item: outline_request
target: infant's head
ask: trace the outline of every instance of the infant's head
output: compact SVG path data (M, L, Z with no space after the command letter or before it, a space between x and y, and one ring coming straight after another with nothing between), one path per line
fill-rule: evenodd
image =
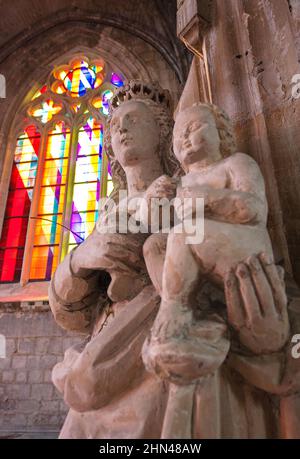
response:
M215 161L228 156L236 151L236 147L232 127L229 117L220 109L212 104L198 103L184 110L176 116L173 139L175 155L187 172L190 164L207 159Z

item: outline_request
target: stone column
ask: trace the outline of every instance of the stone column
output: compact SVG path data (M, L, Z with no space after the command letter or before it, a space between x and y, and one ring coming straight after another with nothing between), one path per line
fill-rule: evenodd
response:
M296 37L299 26L298 16L292 9L293 1L271 0L182 0L178 12L178 35L196 55L200 53L206 54L212 101L223 108L234 121L240 151L246 152L258 162L264 175L269 205L269 219L268 226L272 239L277 259L283 258L287 270L291 271L291 264L296 279L300 282L300 134L299 130L300 100L292 97L292 76L300 72L297 53Z

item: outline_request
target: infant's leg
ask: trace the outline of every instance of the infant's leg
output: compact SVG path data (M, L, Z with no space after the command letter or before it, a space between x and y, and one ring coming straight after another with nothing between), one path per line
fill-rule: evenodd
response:
M197 320L193 315L194 298L201 287L201 280L202 276L201 267L194 255L190 245L186 243L186 234L176 234L173 229L168 237L165 261L163 271L162 294L162 301L149 338L145 342L143 348L143 359L148 370L156 373L162 378L166 378L177 384L189 384L203 376L213 373L222 364L229 350L229 342L226 336L227 328L225 324L215 320Z
M207 279L223 287L223 282L226 275L232 268L236 268L237 264L244 261L250 256L261 252L265 252L273 258L272 248L266 228L253 227L244 225L235 225L206 219L204 225L204 239L202 243L191 245L191 250L199 264L202 275Z
M196 293L201 287L201 279L207 279L222 287L226 274L239 263L245 260L251 255L265 252L272 256L272 250L267 231L263 228L251 227L244 225L236 225L210 220L205 220L203 243L197 244L189 244L185 233L177 234L172 230L168 237L165 261L163 268L162 299L161 305L154 328L154 334L166 337L175 336L177 331L192 323L192 310Z
M188 327L192 322L192 310L194 294L199 285L200 277L200 268L191 250L191 246L186 243L186 234L177 234L172 230L168 236L165 260L163 269L162 290L162 300L159 312L154 326L153 333L163 339L181 334L185 327Z

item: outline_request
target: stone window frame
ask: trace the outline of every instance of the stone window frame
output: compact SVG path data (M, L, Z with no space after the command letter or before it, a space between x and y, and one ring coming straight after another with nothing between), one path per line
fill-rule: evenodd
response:
M76 162L77 141L78 131L89 117L93 117L105 127L106 117L97 109L91 103L92 99L96 97L100 89L103 90L109 84L105 83L98 88L87 92L83 97L79 97L78 100L83 100L88 109L88 113L82 113L81 116L76 117L74 122L70 122L70 119L63 114L58 113L48 122L44 124L37 120L29 119L27 110L32 103L38 102L39 99L33 100L33 96L44 85L38 84L33 84L21 106L20 110L16 117L7 145L3 173L3 182L4 196L0 203L0 237L2 230L10 180L17 139L23 134L26 126L35 124L39 131L41 138L39 150L39 164L37 174L35 179L34 194L31 204L29 218L33 214L38 202L38 190L41 184L43 170L42 165L44 161L46 152L45 145L48 132L60 121L64 121L70 130L71 136L69 151L69 158L68 175L70 168L70 164ZM50 280L32 281L29 280L30 258L26 252L26 246L32 245L34 232L34 219L29 219L26 237L25 252L22 267L21 278L19 282L6 282L0 283L0 303L5 302L34 301L43 301L48 300L48 291ZM100 179L100 197L106 197L108 159L103 149L103 154ZM60 101L63 105L63 111L66 111L67 102L61 97L52 92L48 89L47 93L43 94L44 98L51 93L51 98L55 101ZM83 59L91 62L95 58L89 58L88 54L75 53L65 64L75 59ZM106 72L109 73L114 72L120 74L120 70L109 62L105 60ZM61 66L61 62L54 66L46 79L45 84L49 84L51 76L56 67ZM66 230L62 228L61 246L64 244L64 237ZM69 203L65 202L63 213L65 219L66 209ZM76 103L76 98L69 99L69 110L72 101ZM61 256L62 246L60 248L60 254ZM123 74L124 79L127 77Z

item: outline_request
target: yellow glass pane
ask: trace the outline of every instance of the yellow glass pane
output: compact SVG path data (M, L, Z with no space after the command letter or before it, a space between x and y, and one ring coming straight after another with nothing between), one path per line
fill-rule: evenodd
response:
M34 247L33 251L32 258L30 273L30 280L48 280L50 279L58 264L59 254L59 246L44 246L42 247Z

